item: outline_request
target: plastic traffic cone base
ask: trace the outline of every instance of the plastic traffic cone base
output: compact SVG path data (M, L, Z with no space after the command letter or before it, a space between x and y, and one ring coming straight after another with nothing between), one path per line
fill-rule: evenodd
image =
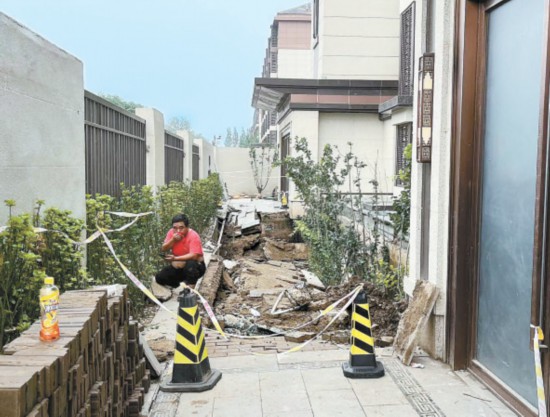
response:
M352 324L350 354L350 360L342 365L344 375L349 378L378 378L384 376L385 372L383 365L376 361L374 344L374 340L371 329L371 321L366 293L362 290L357 296L353 303Z
M210 368L204 333L201 326L201 322L195 295L185 289L178 299L179 303L177 328L174 360L172 376L170 381L166 380L161 384L160 389L166 392L200 392L212 389L222 377L221 372Z

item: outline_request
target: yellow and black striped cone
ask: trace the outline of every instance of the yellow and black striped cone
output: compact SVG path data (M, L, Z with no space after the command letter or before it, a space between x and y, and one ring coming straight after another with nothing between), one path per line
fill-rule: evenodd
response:
M202 329L196 298L197 297L186 288L179 298L178 318L174 360L173 369L171 381L166 381L161 384L160 389L167 392L199 392L212 389L221 378L222 374L217 370L211 370L205 340L205 334Z
M375 353L374 340L371 329L371 317L369 311L369 306L366 293L362 290L357 296L353 302L352 325L350 355L350 360L342 365L344 375L349 378L378 378L384 376L384 368L382 364L376 361Z
M286 192L284 192L281 199L281 207L284 208L288 208L288 201Z

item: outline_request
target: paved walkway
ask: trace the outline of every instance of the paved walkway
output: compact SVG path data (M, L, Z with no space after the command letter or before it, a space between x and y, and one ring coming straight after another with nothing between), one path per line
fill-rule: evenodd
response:
M158 390L158 384L153 385L142 413L152 417L290 417L334 417L338 416L355 417L446 416L450 417L495 416L516 416L468 372L451 372L448 366L427 357L417 357L414 361L425 366L421 369L403 366L393 355L391 350L379 351L378 360L385 365L386 375L378 379L349 379L343 376L341 364L347 360L349 354L342 350L311 351L287 354L246 355L210 358L211 367L222 372L222 379L212 390L201 393L165 393ZM171 363L165 373L169 378Z
M316 341L306 346L301 352L280 354L296 344L285 341L282 337L254 340L233 339L226 341L210 329L205 335L211 368L222 371L222 379L212 390L201 393L165 393L160 391L158 382L153 384L142 410L143 416L158 417L333 417L339 416L398 417L420 416L477 417L515 416L508 408L467 371L452 372L447 365L425 356L416 356L414 362L424 366L420 368L405 367L394 355L391 348L377 350L377 358L385 367L386 375L378 379L348 379L343 374L341 366L349 358L349 347ZM157 334L175 340L176 322L170 313L160 310L145 332ZM164 304L172 311L177 311L176 296ZM171 362L166 364L163 378L170 378L172 367Z

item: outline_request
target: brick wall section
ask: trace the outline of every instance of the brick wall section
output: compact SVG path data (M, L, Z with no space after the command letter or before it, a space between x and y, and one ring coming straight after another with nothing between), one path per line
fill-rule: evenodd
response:
M137 322L130 320L129 314L127 290L124 289L123 295L109 298L104 290L69 291L61 295L59 315L61 338L52 342L41 342L39 338L40 322L35 323L19 337L4 347L4 355L0 355L0 417L74 417L138 417L143 403L143 398L150 385L150 378L139 337Z

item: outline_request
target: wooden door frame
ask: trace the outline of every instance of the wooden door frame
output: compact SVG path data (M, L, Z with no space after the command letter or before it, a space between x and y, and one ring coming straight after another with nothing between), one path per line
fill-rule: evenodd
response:
M473 360L475 351L475 323L477 319L478 263L481 173L486 57L486 11L509 0L457 0L455 18L455 69L453 87L453 107L451 160L450 233L447 319L447 356L453 369L471 369L474 374L486 382L495 392L523 415L534 415L529 405L508 390L478 363ZM544 29L546 34L542 62L547 63L542 70L543 89L540 100L540 106L535 213L535 225L543 225L546 181L548 130L548 109L550 74L550 46L548 25L549 19L549 0L546 0L546 6ZM544 247L550 260L549 243L544 241L543 227L535 227L532 308L532 323L538 323L541 288L540 281ZM546 378L546 388L548 392L548 377L550 370L550 360L543 354L543 371ZM544 289L546 298L550 297L548 267L545 272L547 285ZM543 323L543 329L550 338L548 323ZM550 313L550 307L548 302L545 308L546 318ZM546 241L550 233L547 220Z

